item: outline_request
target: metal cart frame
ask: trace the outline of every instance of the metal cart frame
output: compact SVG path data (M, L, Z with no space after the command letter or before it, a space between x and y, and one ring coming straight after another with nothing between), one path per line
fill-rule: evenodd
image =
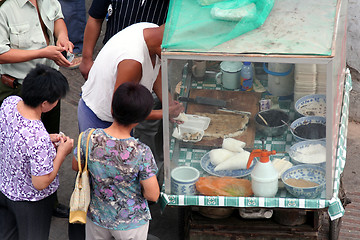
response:
M168 90L173 86L169 86L169 76L170 72L169 65L172 60L196 60L219 61L238 61L261 62L288 63L306 63L326 65L326 95L327 101L326 106L327 110L326 117L326 188L325 199L315 199L314 201L290 199L279 199L278 203L273 205L270 204L265 206L248 204L252 201L261 202L265 200L262 198L236 198L236 200L226 197L182 196L171 195L170 176L171 167L170 150L170 142L169 105L163 104L164 152L164 177L165 187L162 193L162 202L164 207L167 204L174 206L222 206L224 202L232 203L225 206L242 207L281 207L290 208L293 201L299 203L294 205L300 208L311 209L324 209L335 204L341 205L338 195L340 180L340 174L345 163L346 147L346 136L348 116L348 96L351 86L351 77L346 75L346 30L347 0L334 0L336 3L334 26L331 38L331 54L327 55L304 53L297 54L292 52L275 52L257 53L258 51L251 49L245 52L237 49L239 42L244 43L244 39L234 39L219 46L209 51L198 50L184 51L180 49L163 49L162 54L162 76L163 102L167 103L169 100ZM277 6L271 14L276 15L278 11L286 7ZM336 218L341 217L344 211L341 207ZM292 4L290 0L278 1L285 4ZM350 77L350 82L345 87L345 79ZM310 6L312 1L306 0L307 1ZM331 226L335 227L334 222ZM168 13L171 14L171 8Z

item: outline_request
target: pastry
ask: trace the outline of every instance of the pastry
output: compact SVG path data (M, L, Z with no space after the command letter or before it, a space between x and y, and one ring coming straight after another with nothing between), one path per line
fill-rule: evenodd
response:
M195 113L198 115L208 117L211 119L209 127L205 130L204 137L224 138L231 137L236 137L242 135L246 129L249 121L249 116L246 114L240 114L220 113L216 114L212 113Z

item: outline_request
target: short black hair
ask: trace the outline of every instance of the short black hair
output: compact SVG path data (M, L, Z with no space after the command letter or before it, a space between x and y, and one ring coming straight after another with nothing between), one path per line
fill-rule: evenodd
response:
M115 121L118 123L126 126L131 124L140 122L146 119L146 118L150 113L152 109L154 101L151 92L145 87L143 85L130 82L127 82L120 85L114 93L112 101L112 115Z
M25 104L32 107L38 107L42 102L47 101L50 103L53 103L60 99L64 97L69 90L69 85L67 80L65 76L60 72L55 69L45 65L41 64L37 64L35 68L30 71L25 78L22 85L22 91L21 96Z

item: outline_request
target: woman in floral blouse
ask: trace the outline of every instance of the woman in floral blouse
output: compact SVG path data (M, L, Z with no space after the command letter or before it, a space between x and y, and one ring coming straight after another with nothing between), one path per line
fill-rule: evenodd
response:
M41 114L49 111L55 107L60 98L64 97L69 88L67 80L59 71L44 65L37 65L24 79L22 91L22 98L18 96L10 96L5 99L0 109L0 240L10 239L47 240L49 234L52 212L56 198L54 194L59 185L58 171L66 156L72 152L73 140L68 137L61 137L57 134L48 134L41 120Z
M142 85L128 82L123 84L115 91L112 102L112 114L115 122L107 129L96 129L90 138L88 166L91 180L91 200L87 216L86 231L86 239L146 239L151 217L147 200L157 201L160 191L156 177L157 167L150 148L136 139L130 136L130 132L136 125L147 117L152 109L153 101L152 94ZM91 129L87 129L83 135L81 142L81 161L84 162L87 135ZM77 159L73 159L73 169L78 170Z

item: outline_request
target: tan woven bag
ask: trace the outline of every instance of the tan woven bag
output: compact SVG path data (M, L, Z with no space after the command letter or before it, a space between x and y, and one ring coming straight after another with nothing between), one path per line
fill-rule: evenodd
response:
M96 129L91 129L87 138L85 156L85 163L83 171L81 167L80 149L81 139L83 132L81 132L78 139L77 156L79 170L77 174L74 190L71 196L70 203L70 208L69 223L75 223L86 224L86 218L88 207L90 203L90 188L89 175L87 166L88 158L88 152L89 142L92 132Z

